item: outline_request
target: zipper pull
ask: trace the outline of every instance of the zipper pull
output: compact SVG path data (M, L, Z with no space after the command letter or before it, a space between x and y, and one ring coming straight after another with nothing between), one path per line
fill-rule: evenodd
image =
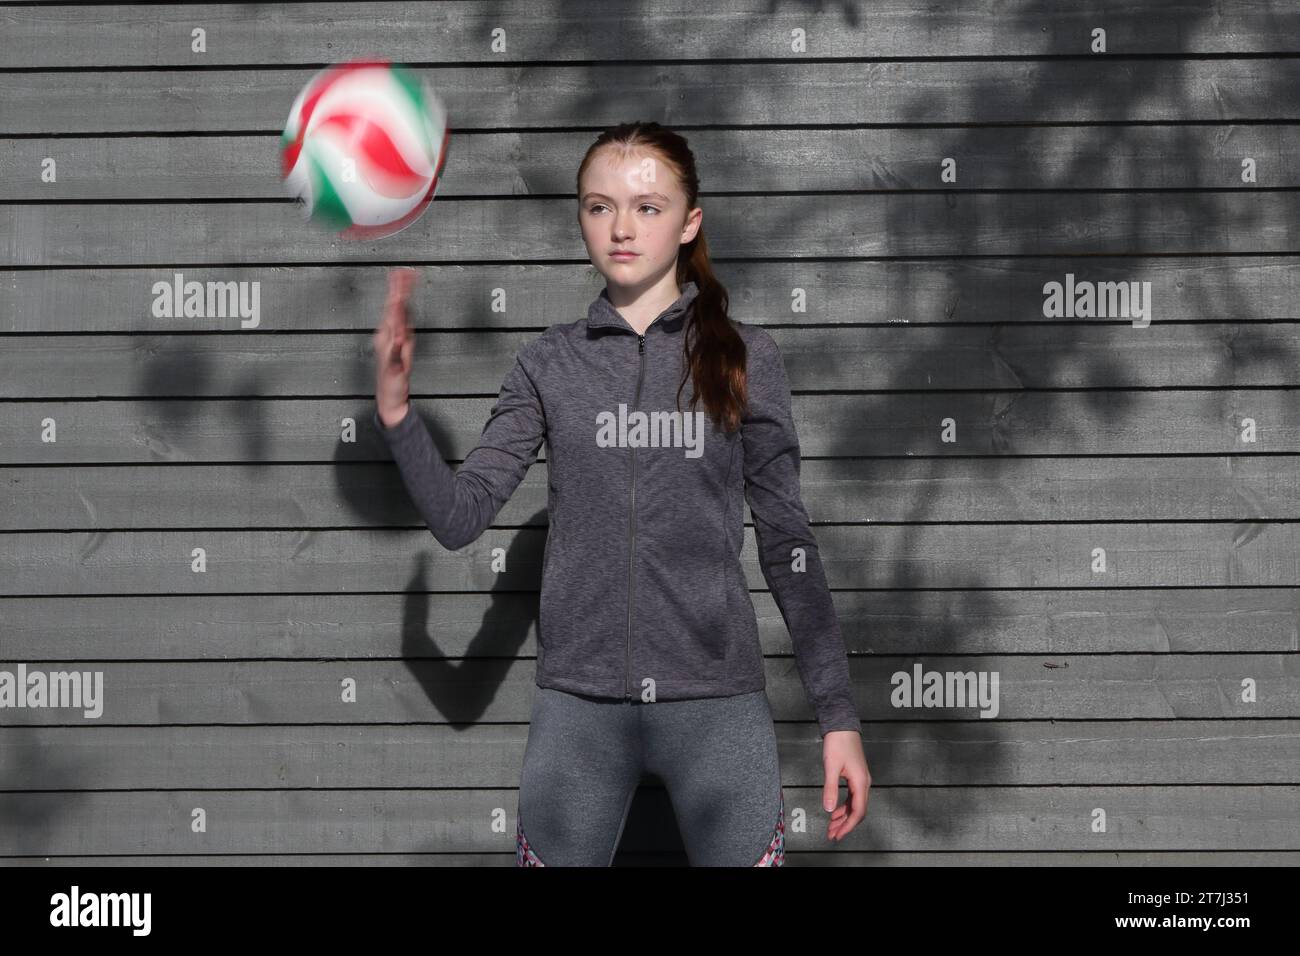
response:
M645 336L642 334L638 334L638 353L644 353Z

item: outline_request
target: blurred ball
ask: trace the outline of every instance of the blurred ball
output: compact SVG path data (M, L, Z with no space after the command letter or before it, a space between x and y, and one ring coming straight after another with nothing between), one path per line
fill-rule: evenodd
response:
M427 81L400 64L383 61L356 61L327 67L312 78L294 101L281 141L282 173L287 189L304 206L304 218L314 220L346 239L377 239L399 232L420 217L436 194L447 155L450 134L444 104Z

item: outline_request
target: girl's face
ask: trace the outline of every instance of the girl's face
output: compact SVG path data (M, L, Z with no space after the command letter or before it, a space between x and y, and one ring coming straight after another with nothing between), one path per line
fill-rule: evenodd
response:
M610 285L643 290L650 288L669 274L674 275L680 246L696 237L702 217L702 209L687 210L686 196L675 173L650 150L627 153L608 147L597 152L584 173L579 194L579 220L586 248L593 264ZM626 258L614 257L614 252L625 250L636 254Z

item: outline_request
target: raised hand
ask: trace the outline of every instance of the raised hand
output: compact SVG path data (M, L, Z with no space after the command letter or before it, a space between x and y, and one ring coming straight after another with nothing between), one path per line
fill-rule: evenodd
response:
M378 414L385 427L393 427L400 423L409 411L409 386L414 346L414 330L410 323L406 303L416 280L416 271L407 267L389 272L388 295L381 320L373 336L372 343L376 361L376 401Z

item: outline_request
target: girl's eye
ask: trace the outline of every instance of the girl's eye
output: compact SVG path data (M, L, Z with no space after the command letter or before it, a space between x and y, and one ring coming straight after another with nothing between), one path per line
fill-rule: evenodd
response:
M594 213L599 210L606 208L605 204L597 203L589 207L589 212ZM660 210L656 207L649 204L642 204L638 209L644 209L648 208L652 210L657 214Z

